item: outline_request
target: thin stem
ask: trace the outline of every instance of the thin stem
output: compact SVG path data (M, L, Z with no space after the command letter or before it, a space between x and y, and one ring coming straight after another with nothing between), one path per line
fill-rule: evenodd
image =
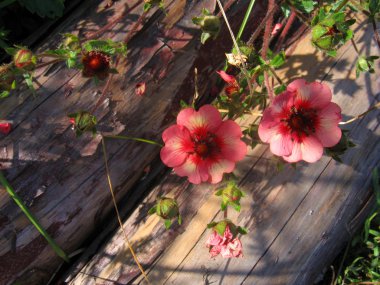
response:
M125 44L129 42L137 28L145 18L148 12L149 11L144 11L140 16L133 26L124 39ZM102 91L102 93L93 109L92 109L91 113L94 113L101 104L106 96L106 95L114 74L111 74L107 80L107 81ZM118 56L115 61L114 68L117 68L120 59Z
M274 96L273 89L272 91L272 86L270 85L268 73L267 71L264 71L264 81L268 94L268 95L270 102L273 102Z
M22 200L14 190L8 182L2 172L0 170L0 181L10 196L21 210L22 210L29 220L44 238L45 238L56 254L68 263L70 262L69 258L67 255L59 246L55 241L47 232L41 225L35 217L29 210L27 206L24 204Z
M371 20L374 32L374 35L378 46L380 49L380 37L379 33L377 29L376 21L375 20L373 16Z
M335 13L340 11L349 1L350 0L344 0L337 8L335 11Z
M244 18L237 34L236 39L238 40L240 39L243 32L246 26L247 22L252 10L253 6L255 2L255 0L251 0L249 5L246 11Z
M259 34L266 24L266 22L270 16L272 16L275 10L275 7L273 7L265 16L264 18L251 36L247 43L249 45L253 44L253 43L256 39Z
M64 61L64 59L56 59L46 62L36 65L35 69L37 69L50 65Z
M358 56L360 56L360 52L353 38L351 38L351 42L354 48L354 49Z
M372 111L376 109L380 108L380 102L379 102L365 112L349 120L344 122L340 122L339 125L345 125L353 122L365 116Z
M222 5L220 1L221 0L217 0L217 2L222 13L224 19L226 23L227 27L229 31L234 45L236 49L241 62L242 62L242 72L245 76L247 80L249 89L250 91L250 95L253 95L254 90L253 89L250 83L250 78L244 59L243 60L242 54L236 40L232 30L230 26L229 22L225 13Z
M276 42L277 47L276 51L278 51L280 50L288 32L289 32L291 26L294 22L297 16L295 10L294 12L294 8L291 8L291 12L289 17L287 20L286 24L279 37L279 39L277 43Z
M142 142L163 147L163 145L157 142L151 140L140 138L132 137L121 135L101 135L105 138L119 139L128 140L132 140L140 142Z
M283 85L283 82L276 72L272 67L268 65L269 69L274 77L275 77L279 84Z
M104 137L102 135L102 143L103 155L105 164L107 179L114 207L120 227L122 231L128 247L137 265L144 277L148 284L152 284L149 280L136 255L128 238L124 228L118 208L115 196L113 189L112 182L110 177L110 173L108 164L106 148Z

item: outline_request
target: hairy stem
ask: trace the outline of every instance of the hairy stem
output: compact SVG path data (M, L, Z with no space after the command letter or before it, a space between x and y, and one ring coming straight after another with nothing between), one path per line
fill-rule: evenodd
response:
M104 137L102 135L102 143L103 155L105 164L107 179L109 187L110 192L112 197L112 200L117 217L119 224L120 227L122 231L128 247L133 257L133 258L148 284L152 284L149 280L136 255L129 240L123 225L120 214L118 208L115 196L113 189L112 182L110 177L110 173L108 164L106 148L105 141Z
M377 109L380 108L380 102L379 102L372 107L363 113L347 121L341 122L340 121L339 125L343 125L351 123L365 116L372 111Z
M148 143L149 144L156 145L162 147L163 145L157 142L151 140L140 138L133 137L122 135L101 135L105 138L118 139L128 140L132 140L140 142Z
M276 51L278 51L280 50L287 35L289 31L297 16L295 10L294 12L294 8L292 8L291 11L289 18L288 18L285 26L280 35L277 43L276 44L277 46Z

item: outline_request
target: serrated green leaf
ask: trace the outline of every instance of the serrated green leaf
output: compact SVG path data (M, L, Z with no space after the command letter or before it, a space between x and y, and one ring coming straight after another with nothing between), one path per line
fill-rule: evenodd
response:
M273 68L277 68L281 66L285 63L286 59L286 56L284 51L281 52L277 54L270 60L270 64Z
M244 235L248 233L248 229L244 227L240 227L240 225L237 229L237 230L240 234Z

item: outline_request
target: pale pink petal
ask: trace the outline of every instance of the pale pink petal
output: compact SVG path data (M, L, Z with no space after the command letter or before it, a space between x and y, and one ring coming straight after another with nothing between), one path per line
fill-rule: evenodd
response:
M189 131L185 128L177 125L173 125L164 131L162 136L165 143L165 146L161 149L160 154L161 159L166 166L170 167L174 167L182 164L187 158L189 154L193 149L193 147Z
M198 112L191 108L187 108L181 111L178 115L177 120L177 124L184 126L191 132L198 129L204 129L210 132L215 132L218 128L222 122L221 116L218 110L214 106L210 105L205 105L200 108Z
M284 134L276 133L270 140L270 149L273 154L280 156L287 156L291 154L292 152L293 146L293 142L291 138L290 134Z
M331 102L332 96L331 89L325 84L317 82L313 82L309 84L308 83L310 90L310 97L309 101L310 105L314 108L322 108L324 107Z
M220 252L222 257L225 258L230 258L234 257L231 250L230 249L227 245L226 246L222 246L221 249L221 251Z
M226 73L225 71L219 70L221 71L217 71L217 72L225 82L232 85L236 83L237 82L235 77Z
M271 110L265 110L264 113L263 117L261 121L258 129L258 133L259 137L263 142L268 143L273 136L279 132L279 123L273 116L272 118Z
M288 162L290 163L294 163L302 160L301 144L297 142L294 142L292 151L291 155L287 156L283 156L283 159Z
M281 118L277 117L283 115L284 112L288 112L288 111L294 103L294 93L287 90L275 97L271 106L266 109L271 109L272 115L277 121Z
M322 156L323 152L323 148L321 142L316 138L312 136L308 136L308 137L303 138L301 145L302 158L307 162L312 163L318 161Z
M235 166L235 163L229 160L225 159L221 159L215 162L208 162L209 167L208 171L210 176L208 180L210 182L213 184L219 183L222 179L223 175L223 173L230 173L234 170Z
M189 183L190 182L194 184L199 184L208 180L209 179L209 175L207 170L207 166L200 158L195 155L189 155L188 157L183 164L173 168L175 173L181 177L188 176Z
M303 79L297 79L293 81L287 86L287 91L294 93L297 93L299 89L300 90L304 89L307 85L307 81ZM306 93L304 94L300 94L301 97L303 95L308 96L304 99L308 99L309 95L310 94Z
M221 154L224 158L235 162L243 159L247 152L247 147L245 143L240 140L242 136L241 128L238 124L231 120L227 120L222 123L216 133L215 132L216 137L216 141L221 150Z
M237 238L233 239L228 245L232 253L233 257L241 257L243 256L242 251L242 246L241 241Z
M227 225L225 229L223 237L223 241L228 243L233 237L233 236L230 230L229 225Z
M342 134L341 130L338 126L338 124L341 120L341 109L337 104L333 103L329 103L326 107L321 110L319 114L319 124L316 129L316 133L315 134L321 142L324 147L331 147L337 144L341 138Z
M218 245L215 246L212 246L209 252L210 252L210 256L213 257L218 256L222 249L222 246Z
M206 246L209 247L219 245L221 244L223 240L221 236L215 231L213 231L213 232L209 237L206 243Z

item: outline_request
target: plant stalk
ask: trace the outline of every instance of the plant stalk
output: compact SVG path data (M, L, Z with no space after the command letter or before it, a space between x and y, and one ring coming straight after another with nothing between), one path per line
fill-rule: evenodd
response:
M22 200L14 190L8 182L2 172L0 170L0 182L4 187L10 196L21 210L22 210L29 220L39 232L47 241L52 248L58 256L68 263L70 262L70 260L66 253L63 251L55 241L47 232L41 225L35 217L29 210L27 206L24 204Z

